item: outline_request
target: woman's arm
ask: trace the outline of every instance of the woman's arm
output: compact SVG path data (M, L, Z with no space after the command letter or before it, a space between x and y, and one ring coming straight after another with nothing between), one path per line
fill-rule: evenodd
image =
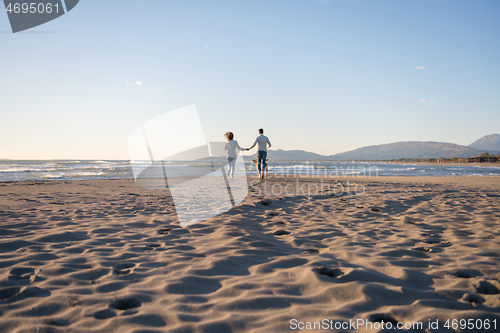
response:
M235 140L236 146L237 148L241 150L239 151L243 151L247 149L245 149L240 147L238 142L236 141Z

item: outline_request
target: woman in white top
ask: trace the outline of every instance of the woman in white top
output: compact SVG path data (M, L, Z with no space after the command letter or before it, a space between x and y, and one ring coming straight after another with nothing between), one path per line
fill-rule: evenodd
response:
M241 151L247 150L245 149L240 147L238 143L234 138L234 134L231 132L226 132L225 136L228 142L225 147L225 148L228 152L227 158L228 162L228 176L232 176L230 177L233 178L235 169L235 164L237 156L238 155L236 149L237 148Z

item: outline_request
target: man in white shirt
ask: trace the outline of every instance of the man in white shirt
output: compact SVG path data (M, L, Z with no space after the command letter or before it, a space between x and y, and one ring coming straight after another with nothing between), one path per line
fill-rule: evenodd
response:
M251 147L247 149L247 151L258 145L258 167L259 179L263 179L264 175L264 171L266 166L267 150L267 148L270 148L271 146L270 140L265 136L263 134L264 132L263 128L259 129L259 135L256 139L254 143Z

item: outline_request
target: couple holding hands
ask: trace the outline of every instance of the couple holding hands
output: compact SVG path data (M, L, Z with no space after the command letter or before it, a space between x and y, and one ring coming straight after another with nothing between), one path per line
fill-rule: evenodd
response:
M234 135L231 131L224 134L228 142L225 147L228 152L228 157L227 155L229 169L228 170L228 176L234 177L235 162L237 157L236 148L242 151L248 151L257 145L258 145L258 155L257 157L258 163L257 167L260 179L264 179L264 170L266 169L267 149L271 147L271 144L269 138L263 135L264 131L263 129L259 129L259 135L255 140L252 146L248 148L241 148L236 140L234 140Z

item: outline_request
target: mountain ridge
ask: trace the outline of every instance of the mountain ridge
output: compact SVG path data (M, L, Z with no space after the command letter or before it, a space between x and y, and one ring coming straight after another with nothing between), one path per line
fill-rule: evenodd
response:
M475 141L469 145L467 146L472 148L490 152L496 152L500 151L500 134L494 133L495 134L486 135Z
M452 158L455 157L472 157L483 153L483 151L468 147L451 143L428 141L405 141L378 145L367 146L343 153L333 155L332 158L336 160L381 160L404 159Z
M376 145L365 146L353 150L332 155L323 155L311 152L300 150L290 150L288 151L280 149L268 151L271 159L280 160L381 160L412 159L446 158L461 157L473 157L483 154L487 152L493 155L500 154L500 149L492 150L477 149L470 146L465 146L452 143L429 141L402 141L398 142ZM483 137L473 143L491 142L495 143L497 135L500 144L500 135L496 134L492 134Z

